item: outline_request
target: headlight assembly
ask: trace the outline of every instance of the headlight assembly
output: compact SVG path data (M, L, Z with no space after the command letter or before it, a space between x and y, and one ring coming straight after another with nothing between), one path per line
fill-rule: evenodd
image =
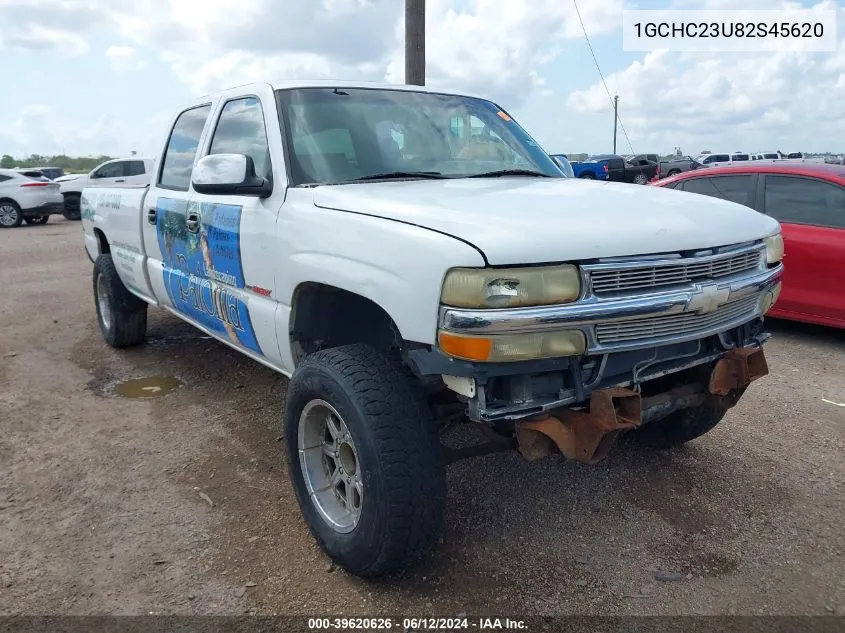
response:
M503 269L482 269L460 268L450 270L445 277L442 293L442 303L448 306L485 309L522 307L560 304L572 302L578 298L581 288L579 271L574 265L558 265Z
M778 263L783 259L784 253L784 245L781 233L780 232L764 239L766 250L767 265L773 265Z

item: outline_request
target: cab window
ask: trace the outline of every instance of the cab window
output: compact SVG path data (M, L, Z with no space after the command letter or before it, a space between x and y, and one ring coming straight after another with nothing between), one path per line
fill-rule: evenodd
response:
M187 110L181 113L177 119L171 132L165 152L163 163L159 177L158 186L162 188L178 191L189 191L191 176L201 135L210 112L210 105L204 105Z
M231 153L247 155L253 159L256 175L269 179L273 176L263 111L260 100L254 97L248 97L233 100L226 103L221 113L213 136L209 154Z
M94 172L91 177L95 179L106 178L118 178L124 176L123 162L121 161L105 164Z

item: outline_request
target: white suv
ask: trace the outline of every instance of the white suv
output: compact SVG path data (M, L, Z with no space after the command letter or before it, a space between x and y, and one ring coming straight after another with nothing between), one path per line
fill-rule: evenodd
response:
M110 160L98 166L87 175L60 183L60 192L64 199L64 215L67 220L80 220L80 199L82 190L87 187L121 187L144 186L150 182L154 159L133 157Z
M743 163L751 160L751 156L747 153L743 152L735 152L733 153L717 153L705 154L698 156L695 160L702 165L708 167L713 167L731 165L735 163Z
M10 228L19 226L24 220L29 224L43 224L47 222L51 214L63 212L63 204L62 197L59 191L59 185L40 175L26 175L17 170L7 169L0 169L0 228ZM29 173L38 174L38 171Z

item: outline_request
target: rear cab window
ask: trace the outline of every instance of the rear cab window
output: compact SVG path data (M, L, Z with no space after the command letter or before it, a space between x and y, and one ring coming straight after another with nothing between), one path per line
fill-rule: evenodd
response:
M203 130L211 110L211 104L206 104L183 111L176 120L172 129L165 152L158 180L158 187L176 191L189 191L192 171Z
M764 186L764 212L783 223L802 224L845 229L845 188L836 184L806 177L782 175L766 175Z

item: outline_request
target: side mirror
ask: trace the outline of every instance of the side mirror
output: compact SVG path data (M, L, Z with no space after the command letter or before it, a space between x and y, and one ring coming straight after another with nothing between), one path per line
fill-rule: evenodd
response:
M194 167L192 177L192 186L197 193L213 195L235 195L256 196L262 198L269 197L272 193L272 183L266 179L256 175L254 163L251 157L241 154L213 154L201 158Z

